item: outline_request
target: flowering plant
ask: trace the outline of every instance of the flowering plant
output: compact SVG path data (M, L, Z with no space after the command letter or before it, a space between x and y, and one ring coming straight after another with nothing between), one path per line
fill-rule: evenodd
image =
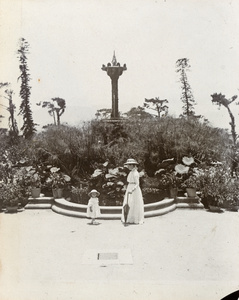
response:
M35 168L31 166L28 167L22 168L21 168L17 174L17 175L20 180L24 180L26 184L27 184L32 187L39 188L40 188L42 184L41 181L42 178L39 171Z
M126 189L125 187L128 169L121 167L115 167L108 162L98 165L94 172L91 176L90 181L90 188L95 188L101 193L103 201L102 205L120 205L123 203L123 199L124 193Z
M41 186L41 177L39 173L38 173L36 169L31 169L29 173L29 176L31 176L31 186L33 187L40 188Z
M181 175L182 173L182 180L181 187L184 188L195 188L197 191L199 188L199 183L198 176L200 172L199 168L195 167L195 162L193 157L183 157L182 160L182 164L177 165L175 168Z
M190 166L193 162L194 164L194 159L191 157L183 157L182 161L183 161L184 164L176 164L176 163L174 158L163 160L159 165L159 170L156 171L155 174L159 179L162 186L171 188L172 187L177 187L182 183L183 179L183 175L188 173L190 169L189 164Z
M50 175L48 178L47 177L46 184L51 186L54 189L67 187L66 186L70 183L71 179L68 175L67 175L61 172L60 173L60 168L52 167L50 169Z
M96 165L96 168L90 179L90 188L94 188L98 190L101 194L103 199L101 205L122 205L123 201L124 194L126 190L127 178L127 174L129 173L129 169L125 167L116 167L112 164L108 162L104 162L106 163ZM142 178L144 177L144 173L142 170L139 174L140 180L140 185L142 182Z
M164 193L163 192L161 188L160 190L158 179L157 177L150 177L146 174L145 174L141 185L142 195L143 193L144 203L146 204L148 203L148 199L152 197L153 198L152 194L153 195L155 200L155 195L156 195L158 199L160 196L166 194Z
M143 188L142 189L143 194L150 194L148 193L154 194L158 194L161 190L159 188L145 187Z
M199 190L201 186L200 181L200 179L203 174L203 170L198 168L193 168L193 170L191 174L184 180L181 186L184 188L196 188L194 189Z
M181 177L178 175L176 171L172 171L172 173L166 172L162 174L161 175L160 182L162 186L171 188L173 187L177 187L181 181ZM161 174L156 171L155 175L159 174Z
M24 198L21 187L16 183L11 182L5 183L6 182L1 182L0 185L0 200L3 201L4 206L9 206L14 207L12 206L17 206L20 201Z
M5 150L2 154L1 152L0 169L0 180L3 180L5 182L9 182L13 177L13 163L10 158L9 152Z
M201 197L207 200L208 204L217 206L226 205L232 204L236 202L238 198L239 190L238 182L233 178L230 173L230 169L220 163L214 163L212 166L206 167L198 173L198 179L200 187Z
M193 188L197 190L198 190L199 185L197 179L197 177L193 175L191 176L183 182L181 186L184 188Z

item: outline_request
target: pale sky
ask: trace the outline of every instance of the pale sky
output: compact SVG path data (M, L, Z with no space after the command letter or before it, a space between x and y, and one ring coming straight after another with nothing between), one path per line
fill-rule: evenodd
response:
M175 66L177 59L188 57L192 69L187 76L197 103L195 107L196 114L203 114L214 126L227 127L230 120L226 109L212 105L210 95L214 93L223 93L229 98L239 93L239 0L233 0L109 0L0 0L0 82L10 82L15 93L13 99L18 107L20 103L19 92L20 82L16 81L20 74L17 53L19 38L24 37L30 45L28 65L31 76L31 105L34 121L42 126L52 122L52 118L48 115L47 109L40 108L35 104L40 101L47 101L54 97L60 97L66 99L66 110L61 121L73 125L93 117L98 108L111 108L111 84L110 79L105 72L101 70L102 65L111 62L114 50L117 59L122 65L126 63L127 69L119 79L119 111L124 112L138 105L142 106L145 98L160 97L169 101L169 114L177 116L182 113L181 91L178 74ZM1 104L7 105L3 88L0 92ZM234 115L238 118L239 106L233 106ZM1 127L6 127L7 117L0 122ZM1 114L6 114L1 106Z

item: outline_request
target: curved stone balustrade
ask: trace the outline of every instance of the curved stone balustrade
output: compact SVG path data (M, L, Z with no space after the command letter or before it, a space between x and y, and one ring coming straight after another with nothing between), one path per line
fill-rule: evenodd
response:
M45 198L43 194L42 197L36 198L29 198L29 203L24 207L27 209L52 209L54 212L68 216L86 218L87 205L79 204L67 201L63 198L57 199L50 197L46 197ZM176 201L172 198L166 198L160 201L144 205L145 218L150 217L159 216L170 212L175 210L176 208L185 209L187 208L192 209L204 208L203 204L200 201L199 197L192 198L188 197L177 197ZM100 219L121 219L122 206L101 206L101 215Z
M63 198L59 199L55 199L52 206L52 210L57 213L69 216L86 218L87 205L78 204L67 201ZM150 217L162 215L175 210L177 206L174 199L164 199L162 201L144 205L145 217ZM101 206L101 217L98 219L120 219L121 215L122 207L120 206Z

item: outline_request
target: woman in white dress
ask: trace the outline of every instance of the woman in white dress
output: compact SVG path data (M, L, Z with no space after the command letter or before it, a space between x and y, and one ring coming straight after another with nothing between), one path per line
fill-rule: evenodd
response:
M138 162L133 159L128 159L126 163L125 164L129 169L130 171L128 175L127 180L128 183L124 198L122 212L122 219L121 217L122 222L126 223L139 224L143 224L144 220L144 204L141 190L139 184L139 174L137 170L137 168ZM129 209L128 214L125 221L125 205L129 204Z

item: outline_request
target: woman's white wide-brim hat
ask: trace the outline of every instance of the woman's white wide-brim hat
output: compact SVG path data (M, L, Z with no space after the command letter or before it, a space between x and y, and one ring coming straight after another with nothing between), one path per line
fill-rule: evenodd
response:
M96 193L98 197L100 194L97 190L94 189L90 191L88 195L91 196L92 193Z
M138 163L135 159L129 158L131 159L128 159L126 163L123 165L129 165L130 164L134 165L138 165Z

